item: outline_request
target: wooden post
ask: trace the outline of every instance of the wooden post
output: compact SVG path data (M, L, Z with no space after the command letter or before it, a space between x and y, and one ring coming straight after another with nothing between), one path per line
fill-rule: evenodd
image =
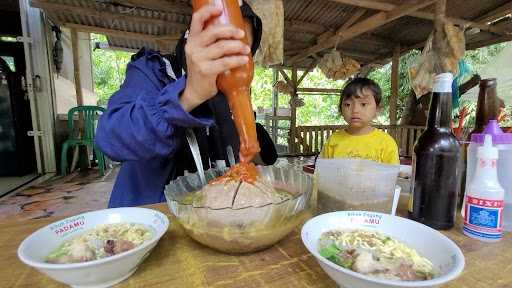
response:
M73 58L74 79L75 85L77 104L77 106L82 106L83 104L83 97L81 85L79 57L80 57L79 52L78 37L78 33L76 29L71 29L71 39Z
M275 144L277 144L278 136L278 121L276 116L277 116L279 104L279 92L275 84L279 81L279 76L278 72L276 68L272 68L272 72L273 82L274 85L272 91L272 123L272 138Z
M392 63L391 80L391 92L389 104L389 113L390 125L397 125L397 107L399 87L399 76L400 54L400 45L396 45L393 51Z
M78 40L78 33L76 29L71 29L71 39L73 58L74 80L76 94L77 106L81 106L84 104L81 84L80 69L80 64L79 57L80 59ZM87 149L79 149L79 146L76 146L74 150L70 171L71 172L74 170L78 162L79 157L80 153L88 159L88 153ZM82 129L84 122L83 116L80 112L78 115L78 125L79 129L78 133L80 138L83 132ZM82 162L80 166L85 168L86 164Z
M297 80L298 82L297 73L297 68L293 67L295 68L292 68L292 77L291 81L293 85L293 92L291 96L290 107L291 116L290 119L290 134L289 149L291 154L294 154L298 152L296 148L295 142L296 142L295 136L296 130L296 99L298 98L297 89Z

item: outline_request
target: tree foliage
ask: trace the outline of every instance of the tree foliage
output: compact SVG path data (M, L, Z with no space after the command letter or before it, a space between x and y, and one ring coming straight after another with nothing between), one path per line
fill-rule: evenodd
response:
M124 80L126 67L132 54L127 52L110 50L96 49L92 54L95 91L98 95L100 105L105 105L112 94L117 91ZM315 125L339 124L344 123L338 112L339 94L311 95L298 95L306 104L297 110L297 125ZM252 88L252 99L254 109L261 108L270 109L272 105L272 70L256 66ZM389 116L388 106L391 88L391 65L387 64L371 72L368 77L374 80L381 86L383 93L382 112L376 120L378 124L387 124ZM408 73L408 67L421 52L414 50L403 55L400 60L399 77L398 118L400 118L407 96L411 91ZM465 59L474 72L477 72L504 48L505 44L498 44L487 47L466 52ZM301 87L316 88L342 88L345 82L329 80L316 68L302 82ZM289 108L290 96L280 93L278 101L279 107ZM106 42L106 37L100 35L91 35L92 42ZM470 111L474 111L474 103L463 102L462 105L470 106Z
M92 53L93 72L95 93L98 95L98 105L106 105L108 100L112 94L118 90L125 78L126 66L130 60L132 53L122 51L118 51L103 49L95 49ZM94 45L95 42L106 42L106 37L102 35L92 34L91 37L91 41Z

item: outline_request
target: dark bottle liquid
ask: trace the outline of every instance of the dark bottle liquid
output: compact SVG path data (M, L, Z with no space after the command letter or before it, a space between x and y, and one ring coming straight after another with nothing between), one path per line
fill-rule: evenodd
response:
M444 73L436 76L430 106L427 128L418 140L415 146L413 158L412 201L409 208L410 216L413 220L417 221L436 229L448 229L454 226L459 185L461 153L459 143L450 128L452 104L451 85L453 77L450 73Z

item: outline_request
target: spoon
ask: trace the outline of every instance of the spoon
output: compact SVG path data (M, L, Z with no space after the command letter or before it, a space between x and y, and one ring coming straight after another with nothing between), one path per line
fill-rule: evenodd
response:
M199 177L202 184L204 187L207 183L206 178L204 172L201 156L198 144L196 137L194 133L191 129L186 129L186 137L192 153L196 166Z

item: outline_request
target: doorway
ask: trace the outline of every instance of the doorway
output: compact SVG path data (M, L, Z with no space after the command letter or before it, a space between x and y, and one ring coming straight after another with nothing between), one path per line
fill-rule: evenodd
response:
M37 163L34 140L33 136L29 136L29 131L33 131L32 122L32 116L29 98L25 87L26 67L23 43L17 42L15 36L20 35L19 25L12 25L13 31L5 31L6 27L2 28L0 36L0 196L4 195L31 181L37 177ZM17 13L11 9L11 11L6 10L0 11L1 14L11 22L21 23L18 9ZM13 6L18 3L12 2Z

